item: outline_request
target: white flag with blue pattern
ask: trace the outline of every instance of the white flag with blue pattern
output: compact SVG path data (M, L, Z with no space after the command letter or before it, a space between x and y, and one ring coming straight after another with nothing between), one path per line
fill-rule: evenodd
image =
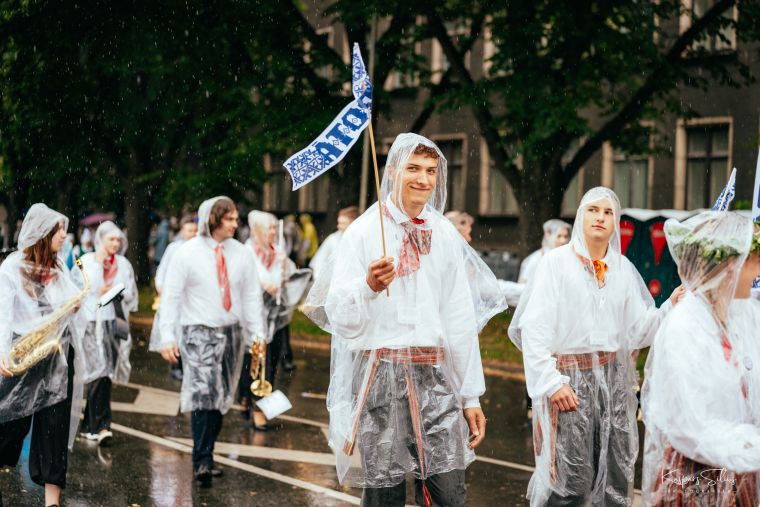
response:
M712 211L727 211L730 204L734 198L735 194L735 186L736 168L734 168L731 173L730 177L727 184L712 207Z
M310 182L341 161L358 139L371 120L372 96L372 86L363 61L361 55L358 44L354 44L353 49L352 76L352 91L355 99L346 106L323 132L305 148L292 156L283 164L292 177L294 191Z

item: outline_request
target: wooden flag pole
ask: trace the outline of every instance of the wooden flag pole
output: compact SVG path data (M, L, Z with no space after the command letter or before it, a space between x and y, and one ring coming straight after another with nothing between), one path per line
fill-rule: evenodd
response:
M371 115L368 124L368 133L370 140L371 152L374 169L379 216L383 256L383 257L387 257L386 246L384 231L384 225L382 209L383 203L381 203L380 183L376 152ZM389 288L386 288L386 296L389 297Z

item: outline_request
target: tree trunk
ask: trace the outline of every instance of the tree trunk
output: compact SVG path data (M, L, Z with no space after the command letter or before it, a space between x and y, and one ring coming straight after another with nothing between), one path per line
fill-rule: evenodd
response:
M531 163L526 160L524 167L524 178L521 190L516 196L520 209L519 226L520 240L519 244L520 254L524 257L541 246L544 222L553 218L559 218L561 213L562 198L564 194L558 168L543 167L540 162Z
M147 217L152 205L152 193L149 188L138 183L139 177L142 172L141 168L145 161L137 159L133 156L129 164L128 174L125 180L125 206L128 246L127 256L133 266L139 285L148 285L151 274L151 268L147 254L149 245L150 223Z

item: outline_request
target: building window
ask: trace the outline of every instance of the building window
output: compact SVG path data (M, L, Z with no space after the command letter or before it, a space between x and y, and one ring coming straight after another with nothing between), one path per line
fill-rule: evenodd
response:
M431 57L431 67L432 75L431 79L435 84L439 83L443 75L450 67L450 63L437 39L433 39ZM463 40L469 35L470 31L466 23L462 20L446 22L447 33L450 37L452 42L457 49L461 50ZM469 70L471 67L471 55L472 51L467 51L464 55L464 62L465 68ZM456 77L452 74L451 81L457 81Z
M565 191L562 202L561 211L562 216L569 217L574 217L576 213L582 197L583 191L584 169L582 168L573 178Z
M719 33L704 36L693 44L693 49L704 49L711 52L728 52L736 50L736 33L734 27L723 27ZM699 19L716 3L716 0L683 0L683 13L680 18L679 27L681 33L685 32L692 24L694 20ZM722 15L726 19L731 19L735 21L738 19L738 10L735 6L726 10Z
M464 157L464 139L444 139L436 138L433 139L443 154L447 161L447 201L449 209L464 210L465 206L466 176Z
M622 208L648 208L649 156L636 156L626 155L615 150L613 157L613 188L619 199Z
M686 209L696 209L710 207L725 185L728 173L730 155L729 136L729 125L725 124L701 125L687 128L686 193Z
M487 144L484 139L481 139L480 155L481 163L480 213L486 215L514 215L518 213L518 204L510 185L504 175L496 169L494 161L491 159Z

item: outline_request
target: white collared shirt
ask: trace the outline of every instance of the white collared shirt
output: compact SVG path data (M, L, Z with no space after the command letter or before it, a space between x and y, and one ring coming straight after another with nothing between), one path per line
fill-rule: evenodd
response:
M181 238L175 240L168 245L162 256L156 271L155 280L155 285L158 290L162 290L163 286L170 263L174 255L180 246L187 241Z
M265 336L261 287L256 273L253 252L235 239L228 239L221 243L229 280L232 306L229 312L224 309L222 289L218 283L215 247L220 244L207 236L197 236L182 245L175 254L169 267L162 292L160 326L162 344L178 343L176 332L178 325L204 325L210 327L220 327L240 323L247 338Z
M443 347L452 367L454 388L463 400L464 408L479 406L478 398L486 391L480 355L476 318L467 278L460 236L451 223L426 207L418 218L427 220L424 226L432 231L430 254L420 256L420 269L411 275L395 278L389 287L390 296L372 291L366 281L368 266L383 255L377 207L349 226L344 232L334 265L334 270L325 308L334 333L347 340L350 350L368 350L381 348L426 347ZM384 220L387 252L398 267L398 256L404 234L401 224L410 219L389 200L386 204L393 218Z
M520 329L527 387L531 397L535 399L553 394L570 380L556 369L556 355L589 353L593 352L632 351L649 345L670 305L668 301L660 310L656 308L638 272L627 258L611 251L604 260L608 267L603 288L599 288L596 280L575 253L571 243L550 251L543 255L528 286L527 291L521 298L517 313L522 312L519 322L514 322Z

